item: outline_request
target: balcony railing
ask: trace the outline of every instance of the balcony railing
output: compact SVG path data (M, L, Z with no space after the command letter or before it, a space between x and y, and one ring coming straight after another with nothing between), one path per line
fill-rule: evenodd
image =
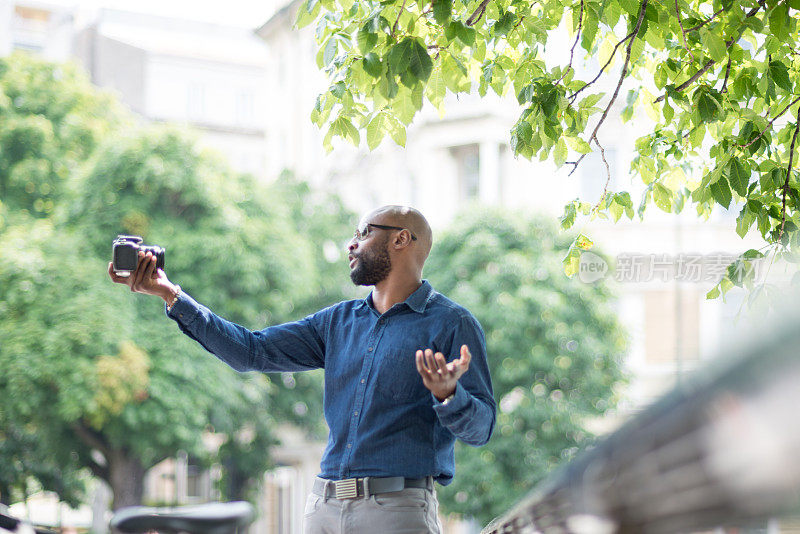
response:
M738 354L724 357L711 368L697 374L576 459L555 472L514 507L482 530L484 534L611 534L650 534L707 531L718 527L747 525L766 518L800 512L800 316L794 315L774 331L759 334L758 339L735 350Z

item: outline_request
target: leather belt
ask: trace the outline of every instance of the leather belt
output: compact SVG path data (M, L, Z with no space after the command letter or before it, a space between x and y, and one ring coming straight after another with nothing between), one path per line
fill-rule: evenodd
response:
M354 478L333 481L317 477L314 482L313 492L325 498L347 499L367 496L377 494L400 491L406 488L427 488L431 487L430 477L415 479L400 477L376 477Z

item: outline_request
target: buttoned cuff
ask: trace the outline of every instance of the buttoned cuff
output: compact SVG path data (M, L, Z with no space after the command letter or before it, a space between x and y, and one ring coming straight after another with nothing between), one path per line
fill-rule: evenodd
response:
M469 393L457 382L454 394L451 400L445 404L441 402L431 393L431 396L433 400L433 407L436 413L440 416L445 416L457 413L464 409L469 404L471 397Z
M190 325L197 317L200 313L199 304L189 295L186 292L182 291L175 303L168 310L165 302L165 312L168 317L185 326Z

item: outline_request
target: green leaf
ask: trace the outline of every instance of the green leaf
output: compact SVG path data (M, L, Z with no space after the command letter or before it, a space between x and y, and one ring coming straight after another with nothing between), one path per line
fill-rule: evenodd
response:
M565 205L563 215L559 218L562 230L567 230L573 226L576 218L577 212L576 206L574 201Z
M426 95L431 103L435 107L440 108L446 95L446 84L442 72L442 62L439 60L433 70L426 86L425 91Z
M723 61L727 55L727 47L724 39L720 35L713 31L709 31L704 28L701 30L702 42L707 48L712 59L717 62Z
M424 46L414 39L409 39L409 63L408 68L414 75L417 79L425 83L430 76L433 68L432 62Z
M784 40L788 39L788 26L789 22L788 5L786 2L782 2L773 9L769 17L769 23L770 33L780 40Z
M434 19L438 24L444 25L450 21L452 14L452 0L433 0L432 4L433 8Z
M382 113L378 113L368 124L366 130L366 139L370 150L374 150L380 143L386 134L385 127L385 115Z
M319 10L319 5L318 0L308 0L304 7L301 5L297 12L297 14L294 26L298 29L303 28L315 20Z
M659 183L655 183L653 189L653 199L656 205L663 211L670 213L672 210L672 192L662 184Z
M742 209L739 216L737 218L736 231L738 235L743 239L747 233L754 222L755 222L756 218L755 214L750 211L748 205L745 205Z
M610 212L615 223L618 222L622 215L624 210L623 206L618 203L615 198L611 202L608 208L609 212Z
M719 283L718 285L711 289L706 295L706 299L709 300L718 298L720 295Z
M700 117L703 122L712 122L717 120L722 113L721 96L717 91L707 88L699 88L696 93L696 104Z
M577 274L580 266L580 261L581 249L576 246L574 241L570 246L566 255L562 260L564 272L570 278L576 274Z
M619 4L623 9L625 11L630 15L634 16L638 16L640 8L640 3L636 0L619 0Z
M471 85L467 70L456 58L449 54L443 55L442 66L442 74L448 89L450 89L453 93L468 92Z
M323 66L328 66L333 61L337 54L338 50L338 38L335 36L330 37L324 47L323 62Z
M710 188L712 196L720 205L727 209L729 208L732 198L731 191L727 179L721 175L720 179L710 185Z
M606 94L604 93L600 93L594 94L589 95L582 100L579 104L579 109L591 108L592 107L599 102L601 98Z
M392 106L398 118L406 125L411 123L416 113L422 107L422 95L423 91L421 83L411 88L401 88L398 92Z
M514 27L514 24L516 20L515 14L509 11L502 14L492 27L492 31L495 37L503 36Z
M561 167L565 163L568 152L567 146L563 138L559 138L554 148L553 153L553 161L557 167Z
M593 241L583 234L579 234L575 240L575 245L582 250L588 250L594 245Z
M396 144L400 146L404 147L406 142L406 129L402 122L393 115L388 112L385 116L385 127Z
M406 37L404 40L392 46L387 55L388 66L391 73L396 75L406 72L409 67L411 52L411 44L414 40Z
M738 194L744 198L747 194L747 188L749 184L750 176L750 169L748 163L742 164L738 157L732 157L729 166L729 183L731 188Z
M750 249L748 250L742 254L742 257L748 259L756 259L763 258L764 256L765 255L761 252L755 249Z
M775 60L775 61L770 62L769 67L770 76L777 86L785 90L790 92L792 91L792 87L787 66L780 61Z
M383 71L383 69L380 57L374 52L367 53L362 60L364 71L374 78L379 78Z
M381 95L388 100L391 100L395 98L398 92L398 85L395 80L395 76L391 73L387 72L385 76L381 77L378 85L378 89Z
M529 143L532 137L533 131L531 124L525 120L522 120L517 123L516 130L518 138L525 143Z
M471 27L464 24L459 24L458 29L458 38L464 45L468 46L472 46L475 44L477 33L475 29Z
M378 35L375 33L367 32L362 28L357 35L357 45L362 54L366 54L374 48L378 41Z
M579 153L584 154L589 154L592 150L588 143L579 137L567 137L567 142L571 148Z

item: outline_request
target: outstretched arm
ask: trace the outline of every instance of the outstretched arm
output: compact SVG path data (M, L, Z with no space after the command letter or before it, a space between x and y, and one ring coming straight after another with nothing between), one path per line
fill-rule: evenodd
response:
M126 285L134 292L159 296L169 305L175 304L168 310L168 316L176 321L182 332L199 343L207 350L238 371L255 371L270 372L297 371L324 367L324 342L320 334L323 320L322 311L299 321L269 327L259 331L253 331L220 317L185 294L176 302L180 287L170 282L162 269L156 269L156 258L150 253L144 254L140 252L136 270L126 277L116 274L110 262L107 270L113 282Z

